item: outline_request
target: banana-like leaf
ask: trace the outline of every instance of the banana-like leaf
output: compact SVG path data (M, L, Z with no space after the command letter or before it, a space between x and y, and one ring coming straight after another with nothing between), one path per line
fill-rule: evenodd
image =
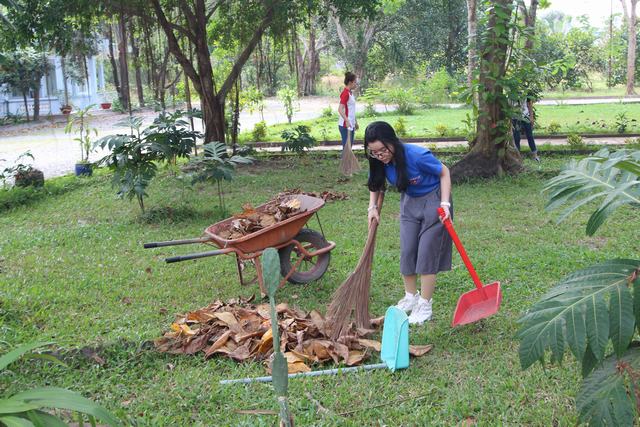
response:
M38 405L39 408L52 408L65 409L79 412L94 416L103 422L111 426L121 426L120 421L103 407L76 393L65 389L54 387L42 387L18 393L9 398L10 401L23 402Z
M640 207L640 181L638 172L640 171L640 151L622 150L611 153L606 148L597 152L594 157L586 158L578 162L573 161L556 177L550 180L544 187L543 191L548 192L550 197L546 209L550 211L564 207L557 220L558 224L580 207L598 199L603 199L599 207L591 216L587 225L587 235L593 235L615 209L621 206L629 204L636 207Z
M0 422L3 426L10 427L35 427L33 423L29 420L15 416L0 416Z
M621 359L612 355L606 358L603 364L588 375L584 380L576 400L576 404L580 415L580 421L591 426L632 426L636 417L636 410L635 399L630 397L636 394L634 388L639 384L632 384L637 380L629 375L628 368L637 371L640 367L640 348L629 348Z
M9 365L21 357L27 354L33 350L52 344L52 342L36 342L34 343L26 344L16 348L13 350L0 357L0 372L4 369Z
M552 354L552 361L560 362L567 347L587 368L586 373L604 359L606 347L610 338L617 354L623 354L631 341L635 329L634 300L640 299L640 293L632 295L630 287L639 283L640 260L618 259L604 262L573 273L545 294L520 320L522 326L517 335L521 342L519 352L521 365L524 370L537 361L544 361L545 350L550 350Z
M29 420L37 427L67 427L67 424L57 417L43 411L37 410L39 411L29 411L26 415Z

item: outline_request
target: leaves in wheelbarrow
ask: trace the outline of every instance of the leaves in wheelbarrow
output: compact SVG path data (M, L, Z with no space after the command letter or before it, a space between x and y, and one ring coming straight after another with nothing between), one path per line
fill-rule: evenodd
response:
M286 189L282 192L278 194L278 197L282 197L299 194L306 195L313 197L320 198L327 202L342 200L346 200L350 198L346 193L342 192L337 192L329 190L318 192L305 192L298 188L292 189Z
M219 232L219 236L225 239L230 240L237 239L273 225L277 223L285 220L302 212L300 200L294 197L285 197L279 195L268 203L258 211L249 204L243 205L243 211L234 215L229 227Z
M273 354L273 338L270 321L270 312L268 304L254 305L247 301L231 301L227 303L216 301L208 306L192 312L177 316L169 331L155 341L156 348L162 352L185 354L203 353L206 358L217 356L228 357L239 362L251 360L263 362L268 370ZM361 364L369 357L372 351L380 351L380 342L366 338L375 330L367 330L350 327L349 332L335 341L330 338L330 330L323 316L316 310L307 313L291 307L284 302L277 305L278 321L281 339L280 346L287 360L289 373L305 372L311 369L310 365L328 362L350 366ZM425 353L424 348L428 345L417 348L412 354Z

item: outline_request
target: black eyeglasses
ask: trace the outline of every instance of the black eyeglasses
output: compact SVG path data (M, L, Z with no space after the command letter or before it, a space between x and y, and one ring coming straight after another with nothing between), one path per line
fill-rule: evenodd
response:
M367 149L367 154L371 157L379 159L384 156L391 152L390 151L390 150L385 147L383 147L383 148L379 150L375 150Z

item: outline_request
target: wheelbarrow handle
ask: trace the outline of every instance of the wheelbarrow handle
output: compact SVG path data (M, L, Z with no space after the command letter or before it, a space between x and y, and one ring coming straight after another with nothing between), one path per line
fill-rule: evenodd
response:
M211 251L191 254L166 258L165 261L167 263L171 263L184 261L196 259L213 256L224 254L231 252L234 249L226 248L227 249L222 249Z
M206 237L202 237L200 238L186 239L158 242L154 242L144 243L143 247L146 249L149 248L153 248L169 246L180 245L190 244L197 243L204 243L210 241L210 238Z
M443 223L445 227L450 235L462 259L470 274L475 285L478 289L482 289L483 285L472 264L454 228L450 218L446 218ZM444 218L446 214L444 210L439 206L438 211L440 218Z

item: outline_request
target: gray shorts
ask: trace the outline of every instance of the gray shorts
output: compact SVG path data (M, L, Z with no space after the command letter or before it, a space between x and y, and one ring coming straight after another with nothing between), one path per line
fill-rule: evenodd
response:
M402 192L400 200L400 244L401 248L400 271L402 275L429 274L435 274L441 271L451 271L452 255L452 241L447 231L440 221L437 209L440 205L440 188L420 197L411 197ZM453 202L449 210L453 218Z

